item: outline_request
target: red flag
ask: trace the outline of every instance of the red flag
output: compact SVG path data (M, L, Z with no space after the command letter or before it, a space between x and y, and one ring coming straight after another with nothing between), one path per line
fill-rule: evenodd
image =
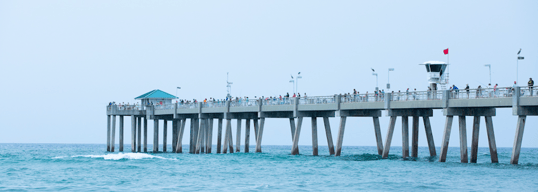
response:
M449 51L448 47L447 49L444 49L443 51L446 56L448 53L448 49Z

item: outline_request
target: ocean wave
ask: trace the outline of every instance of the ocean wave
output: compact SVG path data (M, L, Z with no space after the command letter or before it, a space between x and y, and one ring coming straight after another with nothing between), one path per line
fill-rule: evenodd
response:
M115 154L97 155L80 155L70 156L73 158L81 157L96 158L102 158L106 160L118 160L127 159L131 160L148 159L154 159L154 158L158 159L177 160L175 159L171 159L158 156L156 156L144 153L119 153ZM62 157L54 157L57 158L64 158Z

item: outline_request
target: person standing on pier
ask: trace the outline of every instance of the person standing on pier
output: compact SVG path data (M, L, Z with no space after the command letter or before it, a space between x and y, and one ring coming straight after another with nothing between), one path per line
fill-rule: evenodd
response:
M469 97L470 89L468 84L466 84L466 88L465 89L467 93L467 97L468 95L467 99L469 99Z
M530 78L528 84L530 92L530 96L533 96L533 92L534 80L533 82L532 78Z

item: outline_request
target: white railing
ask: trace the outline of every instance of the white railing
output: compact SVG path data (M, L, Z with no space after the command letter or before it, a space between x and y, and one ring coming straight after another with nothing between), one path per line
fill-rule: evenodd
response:
M263 100L262 101L262 105L292 105L294 104L294 100L293 98L289 98L283 97L284 98L279 98L273 97L275 98L266 98Z
M533 86L531 87L527 86L525 87L521 87L520 89L521 91L520 96L523 97L538 97L538 86Z
M206 102L202 104L202 107L205 108L214 108L225 107L226 105L225 106L225 101L208 101L210 102Z
M156 110L172 109L174 109L175 105L176 104L165 104L161 105L156 105L154 106Z
M253 106L257 106L258 104L258 100L240 99L242 100L234 100L230 102L230 107L238 107Z
M119 110L145 110L144 106L136 105L107 105L107 110L109 111L113 109L113 107L115 107Z
M338 96L334 95L336 96L312 96L302 97L299 99L299 103L300 105L319 104L326 104L335 103L336 101L336 97Z
M450 99L474 99L495 98L503 98L512 97L513 92L513 88L511 87L499 87L495 88L489 88L473 89L465 90L461 89L457 90L451 90L450 93Z
M197 108L198 104L199 103L185 103L183 104L178 104L178 109L190 109Z

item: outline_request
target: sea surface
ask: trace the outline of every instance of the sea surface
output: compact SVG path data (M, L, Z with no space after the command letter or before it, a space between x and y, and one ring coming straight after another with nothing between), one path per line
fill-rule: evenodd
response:
M250 148L251 153L216 154L162 153L130 153L130 144L125 148L125 152L106 152L106 145L96 144L0 144L0 190L35 191L232 191L346 191L369 190L424 191L444 190L449 191L533 191L538 190L538 148L523 148L519 165L509 165L511 148L498 148L499 163L490 163L489 148L479 148L478 164L460 164L459 148L449 148L447 162L443 163L438 162L438 157L429 157L428 147L420 147L418 159L401 159L401 147L391 147L391 154L388 159L381 159L375 147L343 147L341 157L330 156L326 146L320 146L319 156L312 156L311 146L300 146L300 155L290 155L291 146L262 146L263 153L252 153L254 147ZM188 145L184 145L184 149L189 149Z

